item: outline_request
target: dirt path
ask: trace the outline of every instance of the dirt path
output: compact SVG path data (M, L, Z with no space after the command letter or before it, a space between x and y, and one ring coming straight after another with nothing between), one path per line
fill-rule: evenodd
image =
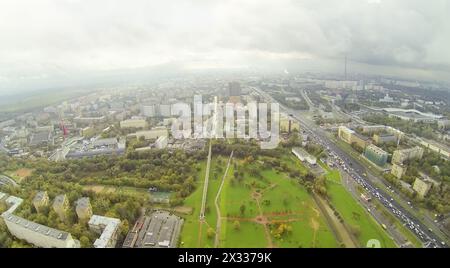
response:
M222 181L218 190L215 200L215 205L217 213L217 218L216 229L215 238L214 247L217 248L219 244L219 241L221 229L221 220L222 220L221 216L220 207L218 203L220 196L226 177L228 173L229 167L233 156L233 152L235 151L232 151L229 158L226 169L223 176Z
M260 199L262 198L262 194L261 193L255 194L252 195L256 202L258 208L259 214L256 218L256 221L264 226L265 236L268 243L268 248L273 248L274 246L270 232L268 225L268 221L266 217L263 214L262 209L260 203ZM273 185L269 187L271 188L274 187Z

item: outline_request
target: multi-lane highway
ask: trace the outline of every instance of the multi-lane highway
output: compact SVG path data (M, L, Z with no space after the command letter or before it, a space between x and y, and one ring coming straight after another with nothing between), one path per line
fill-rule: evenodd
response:
M377 188L373 182L363 175L364 173L368 176L376 177L360 163L332 142L323 130L316 126L313 122L309 121L302 117L300 113L288 108L281 104L279 110L291 114L294 119L298 121L304 131L309 134L314 141L327 149L328 153L337 159L344 170L374 198L376 198L396 217L418 237L423 243L425 247L448 247L445 243L424 224L416 218L392 198L389 193ZM270 95L255 87L252 88L268 102L277 102Z

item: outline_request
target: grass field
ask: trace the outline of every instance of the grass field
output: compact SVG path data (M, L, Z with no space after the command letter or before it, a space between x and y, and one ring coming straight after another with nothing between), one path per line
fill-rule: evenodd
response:
M217 215L214 202L218 190L225 170L227 159L223 157L213 157L211 161L210 177L206 202L205 222L200 229L199 212L201 203L206 163L202 162L198 175L197 188L190 196L185 199L184 206L192 208L192 213L186 216L180 240L182 247L214 247L214 236L207 237L207 229L216 230L216 223L219 216L221 224L218 247L242 247L246 248L279 247L295 248L300 247L339 247L338 243L320 211L310 194L296 180L291 178L286 174L270 169L263 169L259 163L247 163L243 164L241 160L234 159L229 170L220 196L219 203L221 215ZM394 243L378 223L373 220L342 185L339 171L327 169L331 171L326 174L328 191L332 204L342 216L347 226L353 230L361 246L364 247L369 239L378 239L384 247L395 247ZM301 174L305 174L307 169L296 159L288 155L281 160L288 166L298 168ZM242 180L234 179L234 162L236 162L239 173L245 164L245 171ZM251 174L247 171L252 168L260 170L260 176ZM280 235L278 231L282 225L287 226L288 231ZM241 206L246 206L242 214Z
M21 183L23 179L24 179L32 174L33 170L31 169L25 168L21 168L16 170L15 171L5 172L6 175L14 180L18 183Z
M185 216L185 220L182 228L180 240L180 246L183 247L189 247L187 248L197 247L198 236L199 230L199 214L200 206L202 198L202 193L204 181L204 177L206 169L206 161L200 163L200 170L197 175L198 179L195 191L188 197L184 200L184 206L191 207L192 209L192 213Z
M238 246L243 247L287 247L291 248L304 247L337 247L337 242L312 198L307 192L296 180L289 178L286 174L271 170L264 170L260 172L263 177L254 177L246 172L242 182L232 182L232 173L230 172L221 194L222 229L220 236L220 247ZM281 160L289 166L298 169L302 174L306 172L306 168L289 155ZM275 237L275 230L281 223L289 226L292 231L280 237ZM236 230L233 225L236 220L240 223L240 229ZM242 215L239 208L245 204L245 211ZM248 164L249 168L258 166L254 163ZM245 230L245 240L241 237Z
M382 228L351 195L344 187L340 182L340 175L338 171L334 170L326 175L329 182L335 182L333 183L327 183L328 193L332 204L341 215L345 222L353 231L361 247L365 247L367 243L370 239L377 239L380 241L382 248L389 248L396 247L394 242Z
M148 193L147 189L143 188L130 187L126 186L122 187L119 187L107 185L94 184L96 185L84 185L82 189L87 190L93 191L97 193L120 193L132 195L137 194L144 194L148 195Z

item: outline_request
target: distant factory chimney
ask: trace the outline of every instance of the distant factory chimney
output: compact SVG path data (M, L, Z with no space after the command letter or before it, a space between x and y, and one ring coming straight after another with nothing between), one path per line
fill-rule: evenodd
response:
M344 73L345 81L347 81L347 55L345 55L344 69Z

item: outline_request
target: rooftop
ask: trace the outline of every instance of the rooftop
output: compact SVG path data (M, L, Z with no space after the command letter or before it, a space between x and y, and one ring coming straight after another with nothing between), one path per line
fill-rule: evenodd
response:
M76 203L77 208L86 208L90 206L90 199L88 197L85 197L78 199Z
M33 199L33 202L39 202L44 199L47 195L46 191L39 191L35 196Z
M53 202L53 206L62 206L64 203L65 198L66 200L66 195L64 194L60 194L62 195L59 195L55 197Z
M97 215L93 215L89 221L89 226L94 226L100 228L98 229L102 229L102 233L100 237L94 242L94 246L97 248L103 248L108 247L109 242L111 239L115 234L121 222L119 219L101 216Z
M11 222L17 224L25 228L49 237L52 237L56 239L62 240L66 240L69 235L69 233L62 231L46 226L33 222L17 216L16 216L9 213L3 215L3 220Z

